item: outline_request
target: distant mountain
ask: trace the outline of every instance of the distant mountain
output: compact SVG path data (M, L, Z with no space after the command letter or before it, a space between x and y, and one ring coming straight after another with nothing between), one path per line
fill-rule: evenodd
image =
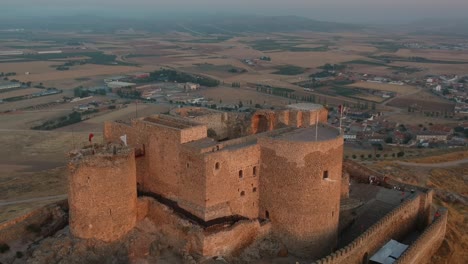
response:
M411 33L418 34L435 34L440 35L461 36L468 37L468 18L452 19L428 19L430 18L420 20L407 24L402 27L403 28Z
M153 32L166 32L177 31L188 32L192 34L238 34L251 32L256 33L282 32L305 31L328 32L358 30L362 28L361 26L349 24L319 21L307 18L294 16L252 16L230 15L204 16L199 15L195 16L180 16L172 18L146 18L142 19L120 18L101 17L93 16L76 16L39 18L18 18L0 19L0 29L15 28L23 28L27 30L61 30L74 31L91 30L99 32L112 32L116 30L131 28L135 30L143 30Z

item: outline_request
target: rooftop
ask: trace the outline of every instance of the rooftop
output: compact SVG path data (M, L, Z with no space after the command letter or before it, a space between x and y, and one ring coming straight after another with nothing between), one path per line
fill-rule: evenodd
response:
M179 130L202 125L198 123L197 123L184 119L174 117L165 115L159 115L155 116L152 116L144 118L143 121L149 122L158 125L162 125L167 127L174 128Z
M326 125L320 124L317 126L313 126L305 128L301 128L290 131L276 135L270 137L291 141L324 141L333 139L337 138L340 134L339 130L335 128Z

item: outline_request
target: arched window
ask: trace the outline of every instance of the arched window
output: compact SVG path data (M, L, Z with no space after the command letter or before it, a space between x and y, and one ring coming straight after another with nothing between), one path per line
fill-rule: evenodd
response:
M269 211L267 209L265 212L265 217L266 219L270 219Z
M215 168L217 171L220 167L220 166L219 162L216 162L215 164Z
M239 170L239 178L243 178L243 170Z
M241 191L240 194L240 196L245 196L245 191Z
M253 189L253 192L257 192L257 188L255 186Z
M257 168L255 165L253 168L253 175L256 176L257 174Z

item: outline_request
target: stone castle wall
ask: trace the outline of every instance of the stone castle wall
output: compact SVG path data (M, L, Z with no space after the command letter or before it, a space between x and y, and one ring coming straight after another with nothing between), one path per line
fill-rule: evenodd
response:
M229 147L213 152L205 154L205 161L206 166L205 170L206 180L206 213L205 218L210 220L215 218L233 215L240 215L249 218L256 218L259 216L258 209L259 192L260 159L260 153L258 145L252 144L247 146L237 147Z
M410 246L402 255L399 259L394 262L395 264L418 263L424 264L429 262L431 258L436 252L441 245L445 237L448 214L448 210L441 210L441 215L433 221L418 239L414 242Z
M100 154L85 156L80 159L79 162L70 162L69 186L70 224L70 230L73 235L82 238L93 238L105 241L113 241L124 235L134 227L136 222L136 201L137 197L136 184L136 172L134 150L125 149L125 152L121 152L116 155Z
M38 208L18 217L1 223L0 226L0 243L4 243L8 244L19 239L26 239L33 240L37 236L47 234L50 228L55 226L59 227L59 229L66 225L68 219L65 214L65 212L68 208L68 204L66 200L63 200ZM36 234L34 231L28 230L28 226L34 226L40 229L40 233Z
M301 255L319 257L330 252L337 242L338 222L339 218L342 169L343 139L340 137L330 140L315 142L294 141L284 140L268 137L260 137L259 141L262 162L260 182L260 216L271 220L274 234L275 232L290 250ZM325 172L327 178L323 179Z
M146 217L156 224L159 233L164 234L164 241L168 244L194 255L213 256L229 256L237 253L249 245L257 239L261 239L269 233L271 225L267 224L262 225L256 220L242 220L227 228L217 229L213 232L209 230L205 230L201 227L189 221L178 216L173 210L151 198L146 197L144 198L139 198L139 214L141 218Z
M317 264L337 264L360 263L364 263L363 260L371 257L373 253L374 253L383 246L391 239L400 240L405 235L416 228L418 220L418 213L421 199L424 194L414 194L410 197L399 206L390 212L353 241L350 244L315 262Z

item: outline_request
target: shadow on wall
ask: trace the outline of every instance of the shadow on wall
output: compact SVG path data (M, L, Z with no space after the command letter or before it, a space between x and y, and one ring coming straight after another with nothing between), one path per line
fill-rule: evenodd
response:
M267 117L264 115L255 115L252 119L252 130L253 134L256 134L265 132L269 131L270 126Z

